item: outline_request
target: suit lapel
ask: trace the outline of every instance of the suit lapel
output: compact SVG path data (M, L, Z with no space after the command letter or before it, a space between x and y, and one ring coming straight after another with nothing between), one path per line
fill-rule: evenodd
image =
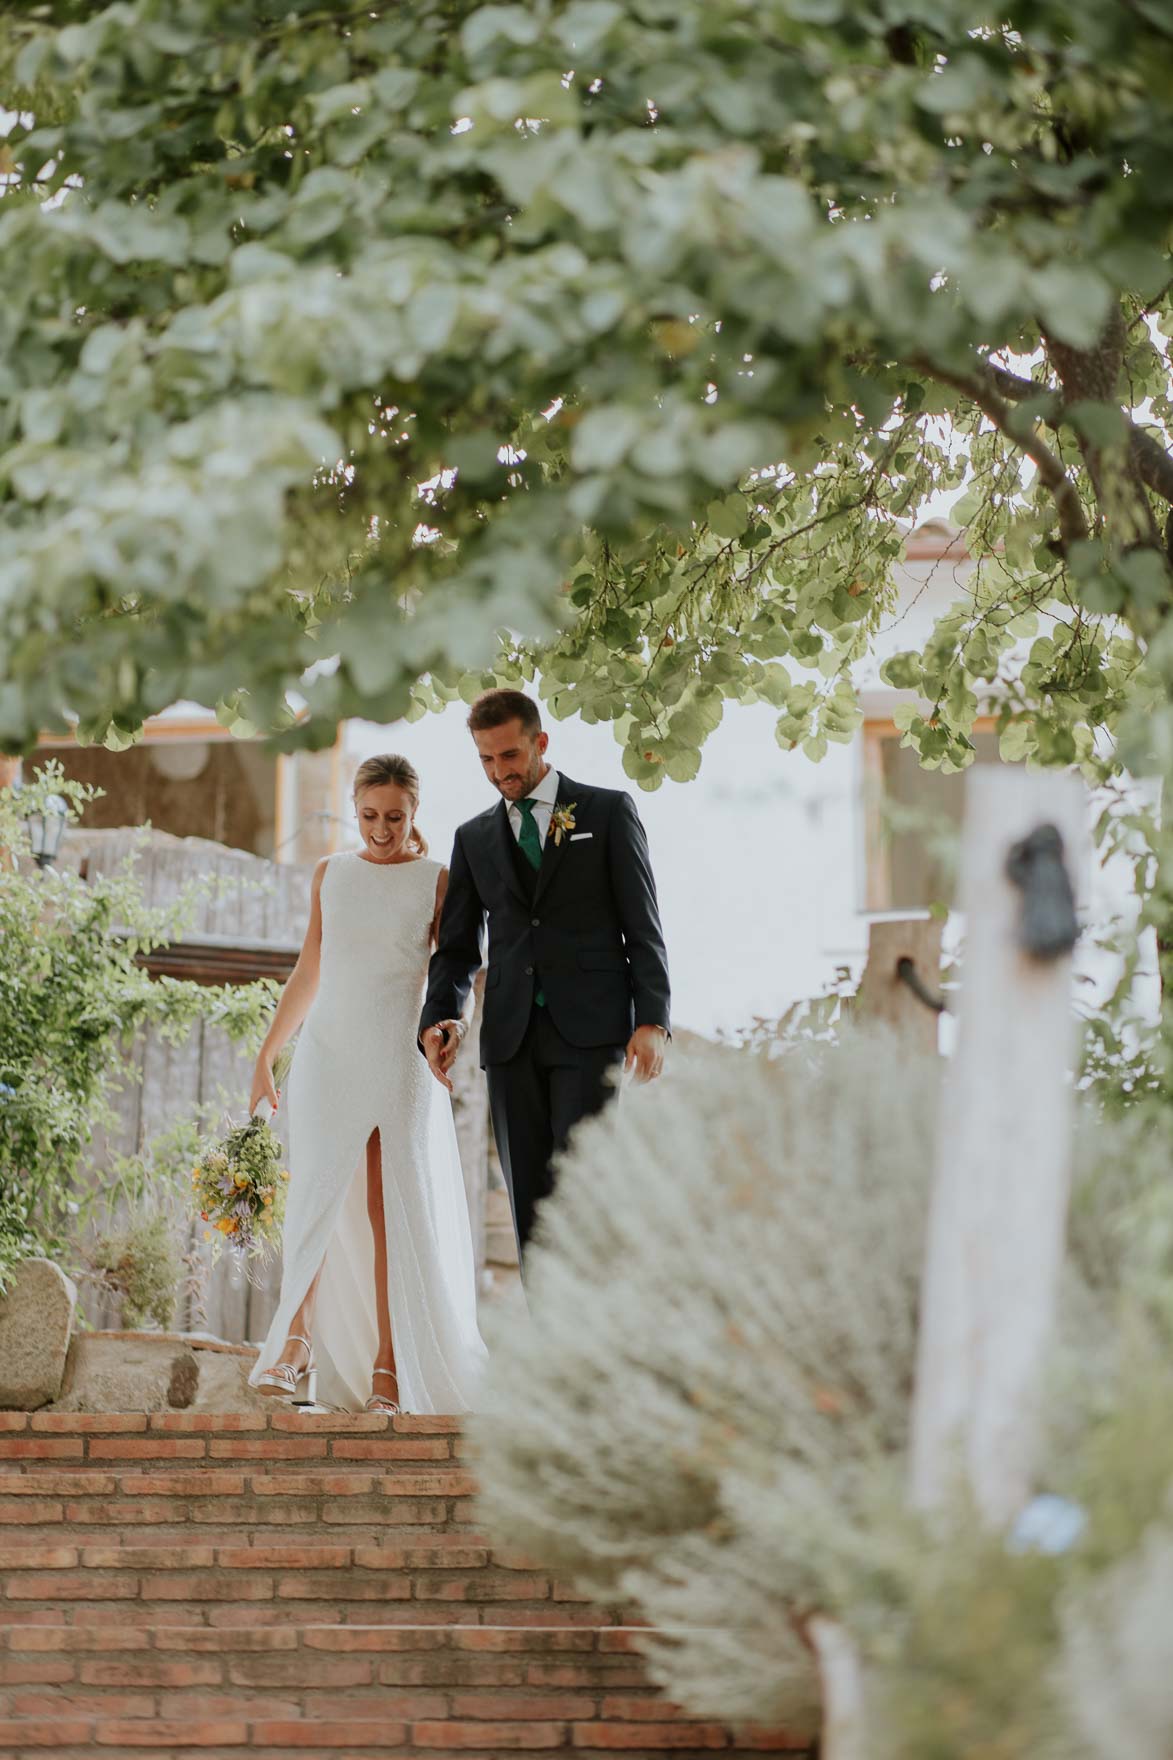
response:
M552 819L543 849L542 861L538 871L534 899L535 904L547 888L564 859L569 839L564 835L558 844L555 840L555 828ZM555 808L564 806L576 801L581 792L573 782L560 773Z
M514 852L515 838L509 821L507 805L503 799L490 815L490 839L495 860L506 883L523 903L528 903L516 870Z

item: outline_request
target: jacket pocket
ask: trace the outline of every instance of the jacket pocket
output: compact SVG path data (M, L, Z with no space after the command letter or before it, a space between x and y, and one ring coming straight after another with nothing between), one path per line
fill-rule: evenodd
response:
M585 970L593 970L622 972L626 970L628 962L625 955L618 951L596 950L579 950L576 957L578 966Z

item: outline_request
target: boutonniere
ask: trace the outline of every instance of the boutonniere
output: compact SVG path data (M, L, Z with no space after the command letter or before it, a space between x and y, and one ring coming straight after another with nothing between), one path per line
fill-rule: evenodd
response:
M560 846L564 836L574 831L576 823L574 816L576 803L572 802L555 808L551 818L555 847Z

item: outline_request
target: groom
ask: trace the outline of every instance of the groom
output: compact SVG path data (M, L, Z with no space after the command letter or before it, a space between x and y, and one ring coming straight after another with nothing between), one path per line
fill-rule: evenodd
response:
M502 799L458 829L420 1029L421 1044L436 1077L450 1087L448 1072L467 1028L461 1016L481 955L482 930L487 917L488 945L480 1050L487 1077L495 1140L510 1196L519 1245L524 1250L533 1228L536 1206L553 1189L552 1161L579 1120L598 1111L608 1096L610 1071L621 1062L644 1082L660 1075L669 1027L669 980L655 889L643 827L628 794L572 782L546 763L548 740L535 703L520 691L494 688L474 701L468 722L485 774Z

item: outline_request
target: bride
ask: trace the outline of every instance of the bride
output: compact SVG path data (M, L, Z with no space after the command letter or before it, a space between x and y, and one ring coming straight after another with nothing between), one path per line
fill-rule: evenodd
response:
M256 1062L249 1112L265 1098L277 1106L273 1062L301 1026L289 1078L289 1195L284 1229L282 1286L278 1308L250 1380L263 1393L376 1412L456 1413L472 1407L486 1353L477 1327L475 1276L468 1210L449 1098L418 1049L417 1033L429 959L449 877L415 827L420 779L405 758L386 754L363 762L354 780L354 802L364 848L326 857L314 871L307 936Z

